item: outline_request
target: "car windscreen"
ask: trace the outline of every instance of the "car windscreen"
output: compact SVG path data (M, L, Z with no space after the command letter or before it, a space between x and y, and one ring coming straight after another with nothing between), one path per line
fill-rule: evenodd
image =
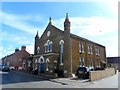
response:
M82 71L86 72L88 70L85 68L79 68L78 71Z

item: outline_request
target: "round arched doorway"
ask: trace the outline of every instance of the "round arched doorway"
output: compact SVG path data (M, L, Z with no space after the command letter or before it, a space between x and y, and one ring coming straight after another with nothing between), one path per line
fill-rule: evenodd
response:
M44 71L44 57L42 55L39 59L40 67L40 73L43 73Z

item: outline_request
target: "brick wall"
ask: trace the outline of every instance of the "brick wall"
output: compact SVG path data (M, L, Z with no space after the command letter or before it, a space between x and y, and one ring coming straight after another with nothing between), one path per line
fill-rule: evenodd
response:
M90 74L89 78L91 81L101 79L105 77L110 76L115 74L115 69L113 68L106 68L108 69L97 71L91 71Z
M80 57L84 57L85 65L86 66L88 66L88 59L91 58L92 58L93 62L93 66L96 67L97 67L97 60L100 60L98 61L102 60L106 62L106 53L105 55L106 51L105 53L105 47L103 46L99 46L101 45L85 40L84 40L81 38L82 39L78 38L72 38L72 46L71 44L72 50L72 73L74 73L75 74L77 70L78 66L79 68L80 62ZM80 53L79 50L79 43L82 42L84 43L84 50L85 52L84 53ZM94 54L88 54L88 45L90 42L93 46L92 49L92 53ZM100 50L100 54L98 57L95 53L95 47L98 47Z

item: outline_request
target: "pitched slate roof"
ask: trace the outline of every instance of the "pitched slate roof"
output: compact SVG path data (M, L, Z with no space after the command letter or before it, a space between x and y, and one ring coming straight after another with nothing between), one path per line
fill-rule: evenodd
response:
M76 35L71 33L70 36L72 38L81 39L87 41L91 43L93 43L99 46L106 47L102 45L92 41L82 37ZM55 26L49 23L44 32L45 32L47 28L51 27L53 30L56 30L62 34L64 34L64 32L65 31L61 30ZM42 33L42 35L43 35L43 34ZM42 36L41 35L41 37L42 37Z

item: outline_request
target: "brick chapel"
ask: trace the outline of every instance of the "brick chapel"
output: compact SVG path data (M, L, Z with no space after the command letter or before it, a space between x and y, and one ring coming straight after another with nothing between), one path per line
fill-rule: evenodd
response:
M34 52L33 65L33 69L38 68L39 73L43 73L50 74L58 73L58 76L69 77L73 74L75 74L79 66L92 67L96 68L97 67L101 67L105 66L102 64L106 63L106 51L105 46L99 44L92 41L76 35L70 33L70 28L71 24L67 13L66 16L64 23L64 30L61 30L53 25L52 24L51 19L50 17L49 22L45 30L41 36L39 36L38 31L35 37Z

